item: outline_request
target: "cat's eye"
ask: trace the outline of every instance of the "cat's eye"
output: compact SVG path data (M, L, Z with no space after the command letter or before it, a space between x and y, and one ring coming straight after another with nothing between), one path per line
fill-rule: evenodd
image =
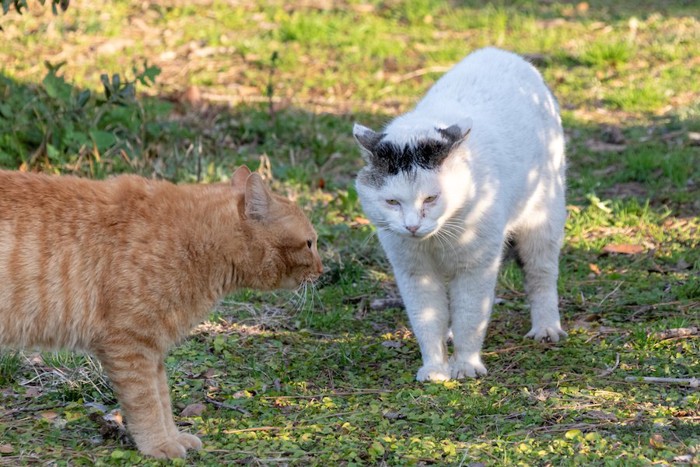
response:
M437 200L437 195L432 195L434 196L429 196L425 198L424 202L427 203L431 203Z
M307 243L307 247L310 249L311 248L313 243L312 240L307 240L306 245Z
M392 206L396 206L400 204L398 200L394 199L388 199L387 198L386 203Z

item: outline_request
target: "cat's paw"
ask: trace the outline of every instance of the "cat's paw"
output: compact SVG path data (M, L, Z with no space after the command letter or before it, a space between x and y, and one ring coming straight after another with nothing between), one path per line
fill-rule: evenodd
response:
M534 327L526 334L525 338L531 338L539 342L548 342L555 343L562 339L567 337L569 335L557 324L551 326L540 326Z
M197 436L181 432L174 432L166 440L159 442L155 442L144 445L137 443L140 451L144 454L155 458L162 459L185 458L187 454L187 450L197 450L201 449L202 445L201 441Z
M179 432L176 437L177 441L184 447L187 449L198 450L202 448L202 442L197 436L187 433Z
M178 441L174 439L168 439L168 440L149 446L139 446L139 450L145 455L153 457L157 459L162 459L185 458L187 453L186 448Z
M468 377L472 378L480 376L484 376L487 374L487 370L481 361L480 357L478 356L466 360L451 358L450 361L450 373L452 378L457 379L463 379Z
M450 379L450 372L449 367L446 363L441 365L425 365L418 370L416 377L417 381L446 381Z

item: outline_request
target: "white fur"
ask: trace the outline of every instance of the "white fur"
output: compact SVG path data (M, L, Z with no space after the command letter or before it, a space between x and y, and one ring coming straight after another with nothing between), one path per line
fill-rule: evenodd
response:
M423 138L442 139L437 129L457 124L463 132L471 131L467 138L456 146L437 170L420 169L412 176L402 172L386 178L382 186L357 180L359 198L367 216L378 227L378 236L391 264L422 354L423 364L417 375L417 380L442 380L487 374L480 355L494 299L494 290L506 240L513 239L524 264L526 288L531 306L532 329L526 335L540 341L557 341L566 335L560 325L557 290L558 260L566 218L564 137L557 104L535 68L515 54L488 47L472 53L439 80L412 111L396 118L383 130L384 140L410 145ZM450 327L453 333L454 353L448 360L446 341ZM372 131L357 124L353 132L362 146L362 135ZM438 196L434 202L424 202L430 196ZM362 171L373 171L369 163Z

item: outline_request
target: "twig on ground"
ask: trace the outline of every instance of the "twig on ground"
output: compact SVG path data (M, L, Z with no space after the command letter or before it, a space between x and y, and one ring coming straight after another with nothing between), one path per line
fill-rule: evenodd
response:
M613 373L615 369L619 366L620 360L620 356L618 352L616 355L616 359L615 364L611 367L607 367L607 365L606 364L606 369L601 372L600 372L598 376L608 376Z
M543 432L548 433L557 433L564 432L575 429L584 430L590 430L592 431L597 430L606 426L614 425L617 423L609 420L603 420L598 423L581 423L557 424L542 426L536 426L523 429L513 432L512 435L518 435L539 433Z
M536 347L541 344L534 342L533 343L513 346L486 352L483 352L484 355L495 355L503 353L506 353L517 350L529 348Z
M697 388L700 387L700 379L695 377L689 378L681 378L659 377L643 377L629 376L625 378L625 380L631 382L661 383L661 384L665 383L676 384L688 385L693 388Z
M677 328L669 329L657 332L651 334L652 337L659 340L666 340L671 339L691 337L695 336L700 335L700 328L695 326L691 327L685 328Z
M394 84L398 83L428 74L433 73L444 73L450 69L450 67L440 66L433 66L420 69L398 76L394 76L390 78L390 82Z
M237 411L243 414L243 415L250 416L250 412L240 407L220 402L210 397L205 396L205 401L214 405L218 407Z
M370 389L366 390L362 390L343 392L332 392L320 394L312 395L302 395L280 396L263 396L259 398L263 399L319 399L325 397L339 397L346 396L380 394L390 393L393 392L389 390L375 389Z
M625 281L620 281L614 289L604 297L598 305L598 307L601 307L605 301L618 291L621 286L624 282Z
M50 404L51 405L34 406L30 405L16 408L12 408L3 413L0 413L0 419L6 416L10 416L21 413L30 412L42 412L59 408L63 408L68 405L67 401L62 403Z
M358 411L348 411L346 412L342 412L322 415L309 419L308 422L314 422L322 419L329 418L343 417L349 415L353 415L359 413Z
M247 432L268 431L277 431L282 429L285 427L267 426L262 426L260 427L254 427L242 429L230 430L224 430L224 434L234 434Z

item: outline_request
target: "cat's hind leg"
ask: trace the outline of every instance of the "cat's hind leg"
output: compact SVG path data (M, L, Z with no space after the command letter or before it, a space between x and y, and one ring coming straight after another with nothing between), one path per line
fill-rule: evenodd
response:
M559 252L561 247L563 235L563 224L561 229L549 222L544 222L535 228L531 226L518 232L516 236L516 245L518 256L522 262L525 278L525 289L530 303L532 328L525 336L541 342L557 342L568 335L561 327L558 303L557 285Z

